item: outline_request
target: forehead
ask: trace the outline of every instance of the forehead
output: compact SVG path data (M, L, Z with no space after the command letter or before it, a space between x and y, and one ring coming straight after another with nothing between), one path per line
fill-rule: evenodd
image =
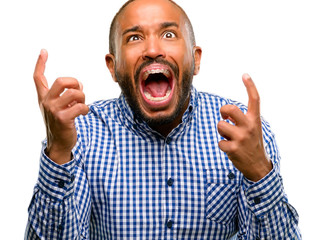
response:
M162 23L167 22L176 22L179 26L183 26L184 20L183 14L179 7L174 4L168 0L136 0L129 4L123 11L119 16L118 21L118 25L120 31L122 31L133 26L148 27L158 26Z

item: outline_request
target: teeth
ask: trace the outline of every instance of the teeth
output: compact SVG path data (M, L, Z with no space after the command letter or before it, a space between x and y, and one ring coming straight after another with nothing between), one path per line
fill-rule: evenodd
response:
M151 74L155 74L160 73L164 74L167 78L171 77L171 74L169 70L165 69L153 69L149 70L146 70L148 71L144 72L143 78L144 82L148 77Z
M149 92L145 91L144 92L144 96L145 94L146 98L152 101L161 101L165 100L170 96L171 92L171 88L169 87L167 91L165 96L161 97L153 97Z

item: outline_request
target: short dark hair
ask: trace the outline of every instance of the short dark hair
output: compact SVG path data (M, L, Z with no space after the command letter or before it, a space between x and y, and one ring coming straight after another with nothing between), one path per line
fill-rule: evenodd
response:
M115 55L115 41L116 31L118 19L119 16L128 5L135 0L128 0L125 4L124 3L114 17L110 26L109 39L109 53ZM196 42L193 28L191 22L186 13L180 6L173 1L172 0L168 0L180 9L183 14L185 18L186 23L188 26L189 35L192 46L196 46Z

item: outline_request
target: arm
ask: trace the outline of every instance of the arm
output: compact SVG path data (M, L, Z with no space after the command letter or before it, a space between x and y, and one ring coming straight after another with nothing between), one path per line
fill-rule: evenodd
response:
M282 182L279 172L279 155L274 138L267 123L262 121L260 115L260 100L258 92L254 84L249 75L245 74L242 78L247 90L249 99L248 108L247 112L243 113L239 108L234 105L225 105L220 110L222 117L232 122L233 124L223 121L218 122L218 132L224 138L219 143L219 148L226 153L237 169L241 171L244 177L243 185L240 192L238 200L239 206L239 236L243 239L300 239L301 237L297 226L298 222L298 216L294 208L289 204L283 189Z
M261 239L301 239L301 235L298 226L299 217L296 211L289 203L283 187L282 179L279 171L280 157L273 134L269 130L267 123L263 122L263 125L266 132L264 132L264 140L266 143L266 153L273 163L273 169L263 178L257 182L254 182L244 178L241 190L238 198L239 206L238 210L239 214L239 236L248 237L248 239L254 239L257 237Z
M91 203L89 187L85 173L79 163L81 160L77 150L72 151L75 159L63 165L59 165L54 162L45 154L43 149L41 156L38 181L34 189L34 193L29 208L29 219L25 239L76 239L77 236L88 236L89 226L90 207ZM46 144L44 143L44 150Z
M76 79L70 78L58 78L49 90L44 74L47 57L47 52L42 50L37 62L34 75L35 82L38 95L38 99L45 123L47 132L47 142L44 142L43 149L41 154L39 176L29 208L29 219L25 239L73 239L79 236L88 236L88 232L90 208L90 193L85 173L83 170L83 158L81 149L80 138L77 134L75 124L75 118L81 114L87 114L89 109L84 103L84 96L81 85Z

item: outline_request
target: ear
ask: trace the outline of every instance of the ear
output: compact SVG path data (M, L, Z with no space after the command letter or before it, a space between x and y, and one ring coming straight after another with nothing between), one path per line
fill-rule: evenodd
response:
M111 74L114 81L117 82L117 80L115 74L115 58L113 54L106 54L105 59L107 68L108 68Z
M202 51L201 47L197 46L196 45L193 49L194 59L195 67L194 71L194 75L197 75L199 73L200 67L200 63L201 59Z

